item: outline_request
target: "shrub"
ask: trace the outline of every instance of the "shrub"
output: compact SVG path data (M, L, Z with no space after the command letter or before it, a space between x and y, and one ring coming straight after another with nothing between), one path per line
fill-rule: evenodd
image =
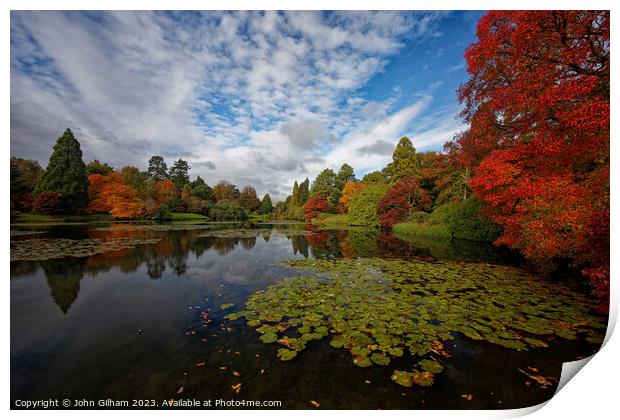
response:
M159 207L150 215L151 220L153 220L159 222L171 221L173 217L172 213L168 207L169 206L163 205Z
M377 206L380 199L385 195L388 190L388 186L383 184L376 184L372 185L369 185L353 197L349 203L349 221L352 225L365 226L378 226L380 225L377 212Z
M453 205L447 217L447 222L449 230L453 237L459 239L465 239L479 241L493 241L498 238L501 232L497 225L481 216L480 211L482 204L476 198L472 197L458 204Z
M45 191L36 194L32 203L32 209L34 213L46 215L63 214L65 209L63 194L58 192Z
M425 223L429 221L431 214L423 211L417 211L410 214L407 219L408 222L417 223Z
M234 220L247 220L247 214L245 210L235 201L227 199L221 200L213 206L210 212L210 216L211 220L215 221Z

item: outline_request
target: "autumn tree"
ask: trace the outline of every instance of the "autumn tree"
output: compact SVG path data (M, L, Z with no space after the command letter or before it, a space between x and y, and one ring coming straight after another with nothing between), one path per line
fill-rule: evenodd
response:
M462 115L470 128L458 138L463 163L474 169L471 185L476 195L489 209L495 221L503 227L503 233L496 242L519 249L526 255L541 262L557 258L570 258L590 278L605 307L609 288L609 244L610 62L610 11L566 11L491 11L481 18L477 30L478 40L465 52L470 80L458 92L459 99L465 107Z
M329 204L327 200L323 196L319 195L315 195L309 199L307 203L303 206L303 210L305 215L305 221L310 221L321 213L326 213L329 209Z
M148 166L148 170L147 170L149 177L152 181L157 182L164 180L168 177L168 169L163 157L155 155L157 156L153 156L149 159Z
M108 213L115 218L126 219L132 219L141 215L144 210L144 205L142 201L137 198L136 191L131 187L124 184L122 175L116 172L112 172L107 176L96 173L89 175L89 205L87 209L88 213Z
M165 204L169 204L172 200L176 198L177 194L176 188L173 182L169 179L165 179L155 183L154 185L155 201L160 205Z
M80 144L68 127L63 135L59 138L54 146L48 165L37 184L36 192L57 192L62 194L63 200L65 200L64 209L69 212L81 212L86 206L88 202L88 178L85 165L82 159L82 153Z
M236 197L236 186L225 180L220 180L213 188L213 194L217 202L225 199L228 200L233 200L238 197Z
M250 211L254 211L254 210L258 209L261 203L254 188L250 186L245 186L240 194L239 201L240 205L244 208Z
M342 192L339 202L347 209L352 198L363 189L366 187L366 184L362 182L348 181L344 186Z
M33 197L32 195L38 182L42 175L43 171L38 162L34 160L29 160L15 157L11 157L10 162L10 193L11 209L22 210L29 210L32 204Z
M413 211L430 210L432 202L427 191L421 187L420 182L414 177L408 176L402 178L388 190L386 194L378 201L377 210L381 224L388 227L405 220L408 215Z

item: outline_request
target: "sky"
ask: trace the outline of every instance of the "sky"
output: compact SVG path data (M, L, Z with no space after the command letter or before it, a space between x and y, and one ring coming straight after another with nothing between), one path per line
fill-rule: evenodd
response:
M266 191L277 201L290 193L294 180L312 179L324 168L338 169L345 162L354 167L357 176L385 167L398 140L407 135L418 151L441 150L443 144L467 126L457 117L460 109L455 90L468 79L463 56L468 45L475 41L476 24L483 12L363 12L126 12L12 11L11 16L11 155L36 160L45 168L54 143L68 126L82 146L84 162L97 159L118 169L129 164L146 170L149 157L162 155L169 166L180 157L190 163L192 179L198 174L211 186L224 178L240 187L253 185L261 197Z

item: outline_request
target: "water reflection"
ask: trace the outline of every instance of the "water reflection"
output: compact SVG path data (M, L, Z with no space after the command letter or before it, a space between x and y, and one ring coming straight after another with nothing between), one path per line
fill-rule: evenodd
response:
M63 313L67 312L79 294L81 279L87 274L94 276L115 268L124 273L132 273L143 267L148 277L153 280L160 279L167 269L180 278L187 272L189 256L200 260L212 249L219 256L225 256L240 247L244 250L250 250L255 247L259 239L268 242L273 234L286 237L294 254L307 258L343 258L374 257L410 259L414 258L427 260L442 259L504 263L514 262L514 255L487 244L473 243L465 241L442 242L425 239L400 239L390 233L366 229L332 230L320 230L311 225L305 225L300 234L283 234L276 229L264 228L256 230L256 236L248 236L236 237L234 231L230 231L230 237L203 237L204 231L196 230L173 231L137 230L85 230L85 237L103 240L122 237L159 238L159 242L152 245L141 245L131 248L80 258L49 260L40 262L24 261L11 263L11 277L15 279L33 274L41 267L45 275L53 300Z

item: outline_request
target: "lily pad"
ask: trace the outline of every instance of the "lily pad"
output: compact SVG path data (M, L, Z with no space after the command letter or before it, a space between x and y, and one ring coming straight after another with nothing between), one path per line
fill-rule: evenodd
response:
M385 366L389 365L390 361L389 357L381 353L372 353L371 358L372 362L376 364Z
M277 357L281 360L283 361L287 361L292 359L298 355L297 351L284 348L280 348L277 353Z
M428 359L423 359L418 363L421 368L426 372L432 373L434 374L441 373L443 370L443 365L436 361Z

